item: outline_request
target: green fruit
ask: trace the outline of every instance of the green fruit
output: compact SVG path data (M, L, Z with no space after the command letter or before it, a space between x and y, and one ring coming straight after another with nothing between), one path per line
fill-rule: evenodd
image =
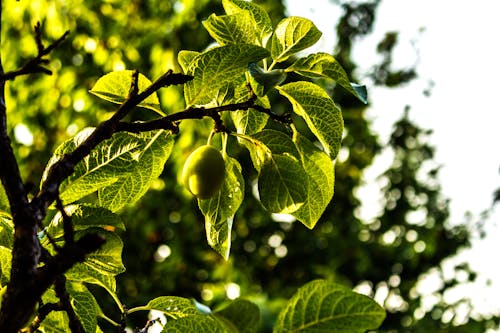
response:
M215 195L219 190L224 180L225 172L225 162L219 150L209 145L204 145L192 152L185 162L182 173L182 182L191 193L196 197L200 199L207 199Z

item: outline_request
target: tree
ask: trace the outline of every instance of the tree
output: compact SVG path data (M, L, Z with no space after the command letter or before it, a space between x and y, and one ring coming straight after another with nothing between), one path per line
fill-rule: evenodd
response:
M158 310L173 319L164 325L163 332L223 332L256 331L259 314L255 304L239 299L215 312L186 298L165 296L155 298L143 306L127 309L116 295L115 276L125 270L121 260L122 242L117 232L126 228L116 213L141 198L161 172L174 147L174 136L185 129L180 125L187 120L211 119L208 143L222 152L225 177L217 192L200 195L198 205L205 218L206 238L211 247L226 260L229 256L233 218L243 199L244 180L238 160L230 156L228 145L245 146L258 173L259 202L270 212L292 214L308 228L313 228L333 195L334 172L332 162L340 148L343 125L340 109L320 86L310 81L283 82L289 72L312 78L320 77L334 80L365 103L367 90L363 86L351 84L345 72L332 55L324 53L312 54L287 63L291 56L315 43L321 34L310 20L298 17L284 18L274 30L270 18L262 8L249 2L224 0L223 4L226 15L209 17L203 24L219 45L201 52L185 50L178 53L182 74L167 70L153 82L136 70L116 70L99 78L89 92L103 100L120 105L94 128L85 128L57 147L43 172L39 189L29 194L10 140L7 119L6 82L27 74L50 74L47 56L68 37L67 31L47 46L43 40L41 24L36 24L34 35L36 54L16 70L6 71L0 65L0 139L2 195L2 240L0 256L3 295L0 313L0 330L4 332L49 331L100 332L96 317L104 319L123 332L126 317L140 310ZM385 311L371 299L332 282L317 279L300 288L277 318L275 332L282 332L301 328L363 331L378 327L384 318ZM183 85L186 107L181 111L165 113L156 94L161 88ZM88 288L88 283L101 287L113 298L121 316L120 321L115 321L102 312L97 301ZM294 114L273 112L267 95L272 88L292 104ZM320 148L308 139L295 125L295 117L301 117ZM187 177L197 177L198 167L190 164ZM196 195L198 183L188 178L189 188ZM88 38L84 47L91 49L96 45ZM85 100L79 100L75 108L80 109ZM187 163L210 163L203 159ZM273 128L266 128L268 120L274 124ZM152 324L147 322L142 332Z

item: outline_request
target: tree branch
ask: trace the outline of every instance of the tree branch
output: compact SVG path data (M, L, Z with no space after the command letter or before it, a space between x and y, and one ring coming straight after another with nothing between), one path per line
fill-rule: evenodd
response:
M30 60L26 63L20 68L16 70L10 72L4 73L3 70L0 74L0 81L3 82L14 79L19 76L28 74L37 73L43 73L48 75L52 75L52 71L42 66L48 64L48 60L44 58L47 55L53 50L59 46L67 37L69 35L69 31L67 31L59 38L47 47L42 44L41 37L41 29L39 21L35 26L35 39L38 51L37 56Z
M68 293L66 289L66 277L62 274L56 278L55 284L55 288L56 294L60 301L63 310L67 313L69 321L69 327L72 333L86 333L76 313L71 304L70 298Z

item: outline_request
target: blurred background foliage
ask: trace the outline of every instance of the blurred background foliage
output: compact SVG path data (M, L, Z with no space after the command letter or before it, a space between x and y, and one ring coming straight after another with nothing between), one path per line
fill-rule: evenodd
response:
M211 122L184 121L175 148L161 176L142 200L122 213L127 229L122 236L125 244L123 257L127 272L118 277L118 293L127 308L142 305L155 296L168 295L191 297L215 308L226 300L240 296L249 298L259 304L263 317L263 332L268 332L283 300L291 296L297 287L315 278L323 278L342 283L373 297L387 308L388 314L380 332L481 332L498 325L498 318L473 315L469 299L461 299L453 304L447 304L442 296L456 285L474 281L476 276L465 263L449 260L462 248L468 246L475 224L450 224L447 199L442 197L437 177L439 168L433 160L434 151L428 131L410 122L409 106L395 125L389 142L380 142L365 115L366 107L334 86L325 87L342 108L346 127L342 150L336 163L336 179L334 199L313 231L282 216L272 216L264 211L254 196L256 171L252 169L248 153L232 141L229 154L240 159L247 182L245 200L234 221L230 259L226 262L213 251L206 242L203 217L198 210L196 201L178 184L179 170L189 152L206 141ZM85 127L95 125L109 116L114 107L91 96L88 91L99 77L113 70L137 69L152 80L170 68L180 72L175 55L182 49L201 51L213 42L200 23L213 12L223 14L220 0L48 1L38 0L5 3L2 21L2 58L5 70L14 70L37 52L32 33L36 21L41 22L46 44L56 39L67 30L71 31L69 38L51 54L52 76L36 75L18 78L8 84L8 113L10 129L24 178L34 189L38 186L45 164L58 144ZM353 79L356 67L351 55L352 47L371 31L380 1L358 2L337 2L343 9L335 32L339 41L333 52ZM368 199L365 204L382 206L379 217L369 221L361 219L362 202L355 191L363 185L362 174L384 148L393 151L394 162L379 178L382 197ZM397 32L390 32L374 52L381 53L381 62L369 73L362 73L376 84L393 87L404 84L416 77L416 69L395 70L391 68L391 50L397 42ZM159 92L163 110L167 113L183 109L182 89L172 87ZM258 0L269 13L275 25L286 14L285 2L273 0ZM107 295L96 288L102 308L113 317L117 310ZM430 292L422 292L421 285L430 277L438 280L437 287ZM272 96L277 112L290 107L278 96ZM144 119L155 116L149 111L139 108L132 117ZM144 319L135 315L129 319L131 326L141 326Z

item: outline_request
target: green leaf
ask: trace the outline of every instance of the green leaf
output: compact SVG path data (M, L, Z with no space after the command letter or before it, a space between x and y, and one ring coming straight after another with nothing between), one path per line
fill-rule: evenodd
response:
M74 173L63 182L60 187L60 196L65 204L74 202L98 190L99 204L103 207L115 212L127 205L132 204L141 198L149 188L151 182L160 175L173 147L173 137L166 132L162 130L142 134L122 133L117 133L97 146L84 160L76 165ZM46 169L44 179L49 168L66 154L72 151L92 133L93 129L85 129L73 138L67 141L57 148Z
M292 140L285 134L281 132L273 130L265 130L254 135L253 137L258 143L254 145L255 152L251 153L252 159L257 166L259 171L258 185L260 200L264 207L269 211L275 213L291 213L297 210L304 204L307 194L307 175L302 165L299 154ZM266 147L264 150L262 144Z
M81 323L86 333L92 333L96 332L97 326L97 315L101 312L98 304L91 292L84 285L80 283L76 283L68 282L66 284L66 288L70 296L70 300L73 308Z
M265 49L258 46L246 44L238 44L234 45L227 45L214 48L200 54L192 61L186 73L195 77L184 86L184 93L187 106L211 104L215 100L219 90L226 85L238 80L239 76L244 74L249 63L258 61L268 56L269 52Z
M251 76L250 81L252 88L258 96L264 96L272 88L284 82L287 76L286 72L282 69L278 69L269 71L265 71L256 64L251 62L248 67L248 70Z
M292 16L284 19L277 25L272 38L271 51L271 55L275 62L282 62L288 59L292 55L313 45L318 41L322 34L317 28L312 21L305 18Z
M319 149L305 137L296 132L293 140L300 154L301 158L302 164L307 174L308 191L305 203L296 211L291 214L306 226L311 229L314 227L333 197L334 189L334 167L332 162L328 155Z
M232 301L229 305L221 310L214 313L214 316L225 321L228 321L234 325L238 333L254 333L258 331L260 322L260 313L259 309L256 305L249 301L241 299L237 299Z
M123 247L123 243L119 237L115 233L98 230L99 233L105 236L106 241L101 248L89 254L83 264L102 274L113 275L113 276L121 273L125 271L125 267L123 265L121 257ZM88 229L88 232L98 232L95 230ZM76 233L80 235L87 231Z
M223 323L210 315L192 315L187 317L181 318L177 320L168 321L164 327L161 333L185 333L189 332L204 333L238 333L233 330Z
M192 62L195 58L201 54L200 52L185 50L181 50L178 54L178 61L184 73L187 73L189 67Z
M254 21L249 11L244 10L231 15L218 16L213 14L206 20L202 22L204 26L209 33L220 45L233 44L253 44L260 45L256 34Z
M3 246L0 246L0 281L2 286L6 285L10 278L12 255L11 249L7 248Z
M107 273L104 274L99 271L95 270L92 266L81 263L77 263L67 272L65 274L68 281L74 281L80 283L88 283L92 284L97 285L105 289L113 299L119 307L122 307L121 302L120 302L116 293L116 280L114 276Z
M137 136L132 136L128 134L130 140L135 140L139 139L139 150L132 154L126 155L126 160L118 162L116 167L124 166L128 167L128 172L124 173L116 182L99 190L98 195L100 205L115 212L121 209L127 205L131 205L141 198L148 190L152 181L158 178L163 170L165 164L173 148L174 142L173 138L167 131L159 130L161 131L143 133Z
M115 230L124 231L125 227L120 217L116 214L106 209L101 207L80 204L78 205L70 205L65 207L65 211L68 216L70 216L72 221L74 230L77 231L84 230L90 228L98 227L113 231ZM59 211L54 217L47 229L47 233L50 234L51 238L56 240L64 235L62 214Z
M273 333L279 333L290 332L359 333L378 328L386 316L384 309L371 299L366 296L356 293L340 285L322 280L316 280L307 284L299 289L279 315Z
M220 190L214 197L204 200L199 199L198 203L201 211L205 217L205 224L207 241L212 248L227 260L229 256L231 241L231 231L234 215L242 203L244 195L244 179L241 173L241 167L238 161L226 155L225 160L225 177L224 182Z
M253 109L247 110L241 110L233 112L230 112L231 117L238 133L241 134L251 135L260 131L265 127L269 118L268 114ZM269 99L265 96L257 99L255 103L269 110L270 106Z
M4 188L2 184L0 182L0 212L9 212L10 210L10 206L7 195Z
M343 126L343 118L340 110L324 90L314 83L301 81L287 84L277 88L281 94L288 98L292 104L294 112L303 118L311 131L318 139L332 159L335 158L340 148L342 138Z
M116 104L122 104L128 98L132 82L132 75L134 71L130 70L125 70L121 71L115 71L107 74L99 78L93 87L89 92L100 98ZM162 113L160 106L159 100L156 93L153 93L140 103L139 102L138 106L156 111ZM139 74L138 82L139 94L152 84L150 80L142 74Z
M313 78L318 77L325 77L333 79L339 84L350 92L364 103L367 104L367 93L366 86L353 83L350 82L347 74L340 64L338 62L332 55L325 53L316 53L299 59L284 71L289 72L295 72L304 76Z
M162 296L149 301L147 305L138 309L145 310L155 310L160 311L173 318L176 319L182 318L190 315L199 314L199 312L196 307L193 301L189 299L180 297L172 296Z
M307 192L307 186L305 186L307 179L301 164L298 160L289 156L279 155L273 155L271 158L265 161L262 167L258 182L258 186L260 197L260 201L267 210L273 213L280 213L284 214L293 212L300 208L305 203Z
M68 333L69 327L69 323L67 315L64 311L51 311L41 324L40 331L44 333Z
M14 235L14 226L12 222L12 218L7 214L0 213L0 246L2 246L6 247L10 249L13 247Z
M272 23L270 18L266 11L261 7L251 2L246 1L242 0L222 0L222 4L227 15L235 14L239 13L243 11L248 11L251 15L253 20L252 21L255 30L260 41L260 45L265 47L273 31Z

